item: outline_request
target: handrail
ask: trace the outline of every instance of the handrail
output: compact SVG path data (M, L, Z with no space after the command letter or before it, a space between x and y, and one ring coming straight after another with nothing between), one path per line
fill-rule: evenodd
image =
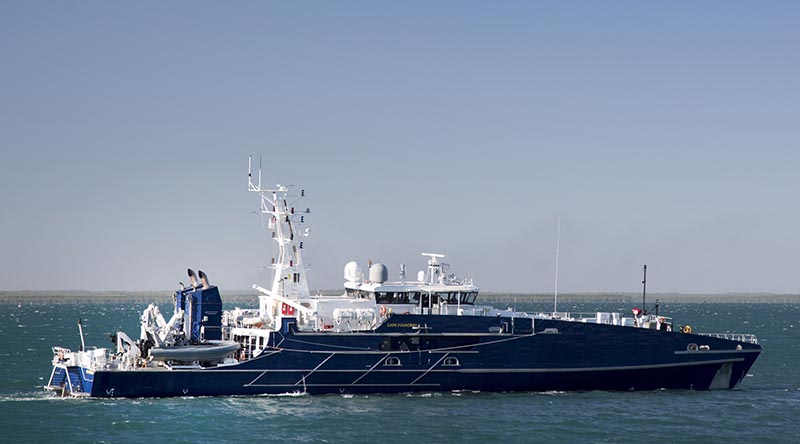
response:
M607 314L612 315L616 314L621 318L623 317L628 318L633 318L635 317L618 312L563 312L545 313L539 312L539 316L550 317L554 319L573 320L588 319L596 318L597 314ZM665 316L652 314L644 315L644 320L655 320L659 317L668 323L672 323L673 318L669 316Z
M754 344L758 344L758 338L753 334L727 333L698 333L698 335L734 341Z

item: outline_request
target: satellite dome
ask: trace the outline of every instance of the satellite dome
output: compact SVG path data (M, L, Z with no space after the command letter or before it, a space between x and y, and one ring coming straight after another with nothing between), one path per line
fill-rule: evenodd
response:
M388 281L388 268L383 264L379 263L375 263L370 267L369 272L369 279L371 282L382 283Z
M349 282L357 282L360 280L361 272L359 265L356 261L350 261L345 265L344 270L344 279Z

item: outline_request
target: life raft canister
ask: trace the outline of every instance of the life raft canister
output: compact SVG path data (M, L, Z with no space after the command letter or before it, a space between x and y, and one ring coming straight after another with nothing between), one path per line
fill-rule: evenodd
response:
M282 303L281 311L282 315L288 315L290 316L295 314L295 308L292 306L288 304L284 303Z

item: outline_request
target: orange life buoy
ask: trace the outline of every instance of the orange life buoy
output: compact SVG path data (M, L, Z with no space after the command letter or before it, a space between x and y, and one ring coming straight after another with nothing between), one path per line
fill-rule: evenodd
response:
M385 305L382 305L380 309L380 312L381 316L385 317L386 316L387 310Z

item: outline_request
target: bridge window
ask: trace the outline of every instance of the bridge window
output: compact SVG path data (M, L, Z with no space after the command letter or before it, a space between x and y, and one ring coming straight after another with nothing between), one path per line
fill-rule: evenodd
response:
M356 289L352 289L348 288L346 291L347 296L352 297L363 299L370 299L373 297L373 293L368 291Z
M375 299L377 304L386 304L391 303L392 296L392 292L375 292Z
M393 297L391 303L396 304L408 304L409 300L408 293L402 292L394 292Z
M456 304L457 302L457 293L453 292L440 292L435 294L436 298L434 302L442 303L443 302L447 303Z
M401 366L400 359L397 357L387 357L385 361L384 366Z
M375 292L375 299L377 304L404 304L415 303L411 301L414 297L414 293L400 292ZM415 301L418 302L418 295Z
M436 298L435 297L434 302L443 303L454 304L458 304L458 292L440 292L435 294Z
M460 303L462 304L466 304L470 305L474 304L474 302L477 296L477 292L467 292L463 293L460 293Z
M460 364L459 360L455 357L446 357L443 363L443 366L460 366Z

